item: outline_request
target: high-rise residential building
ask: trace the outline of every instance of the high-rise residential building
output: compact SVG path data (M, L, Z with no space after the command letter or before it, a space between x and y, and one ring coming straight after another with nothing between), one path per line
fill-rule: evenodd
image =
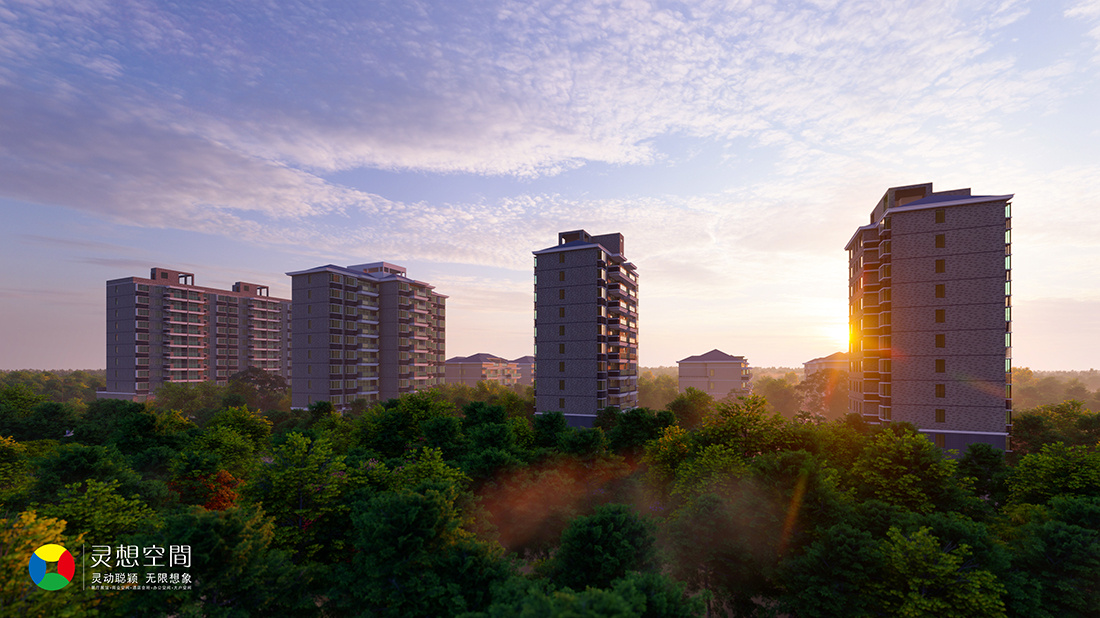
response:
M469 386L476 386L479 381L491 382L508 386L518 383L520 377L518 368L515 363L495 355L484 353L480 353L465 357L455 357L447 360L445 364L445 375L447 384L463 384Z
M745 396L751 394L751 384L752 374L747 360L742 356L733 356L716 349L704 354L688 357L678 362L678 386L681 393L692 387L704 392L716 399Z
M269 297L269 286L244 282L234 283L231 290L196 286L194 274L165 268L151 268L150 278L130 277L106 281L107 369L107 388L98 397L143 401L165 382L188 383L210 381L224 384L230 376L249 367L257 367L289 378L290 364L289 350L290 300Z
M294 316L292 391L292 407L303 408L319 401L330 401L339 409L344 409L358 398L371 402L389 399L444 383L445 333L445 296L435 292L433 285L407 278L405 267L383 262L344 267L328 265L291 273Z
M636 268L624 255L624 237L617 233L594 236L583 230L560 232L557 246L535 252L535 345L536 368L535 373L536 407L537 412L562 411L572 426L591 426L599 409L610 406L626 409L637 407L638 347L638 276Z
M965 450L968 444L978 442L1008 450L1011 421L1011 242L1011 195L973 196L969 188L934 193L931 183L890 188L871 212L870 224L859 228L845 247L849 254L850 344L850 409L873 423L910 422L942 448Z

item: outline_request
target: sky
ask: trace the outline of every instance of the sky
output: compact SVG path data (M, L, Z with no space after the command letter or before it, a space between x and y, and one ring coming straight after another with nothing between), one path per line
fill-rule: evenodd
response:
M1013 194L1013 365L1052 370L1096 368L1100 328L1100 0L679 2L538 0L311 2L0 0L0 369L102 368L105 364L105 280L147 274L153 265L192 272L198 285L224 288L239 280L271 285L272 296L289 296L289 272L326 264L396 263L448 296L447 356L487 352L512 358L533 353L533 251L556 245L558 231L620 232L640 275L640 365L664 365L717 348L761 366L791 366L847 348L847 241L888 187L933 181L936 191L970 186L976 195Z

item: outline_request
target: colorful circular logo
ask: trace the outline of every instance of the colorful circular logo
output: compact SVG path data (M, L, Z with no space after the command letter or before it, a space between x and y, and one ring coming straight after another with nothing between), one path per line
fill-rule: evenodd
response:
M60 545L54 544L47 544L37 549L30 558L28 568L30 576L34 583L43 589L52 591L61 589L68 585L73 578L75 571L74 559L70 552ZM57 563L57 572L47 573L47 563Z

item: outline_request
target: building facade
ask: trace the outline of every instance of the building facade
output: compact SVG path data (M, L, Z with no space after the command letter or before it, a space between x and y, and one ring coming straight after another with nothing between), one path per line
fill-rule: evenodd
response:
M230 290L196 286L194 273L153 267L149 278L131 277L106 281L107 385L98 397L144 401L166 382L189 383L209 381L225 384L230 376L249 367L257 367L287 378L290 372L290 300L269 297L269 286L244 282L236 282Z
M345 267L327 265L291 273L294 314L293 335L292 407L304 408L317 401L330 401L339 409L345 409L357 399L376 402L444 383L445 333L445 296L435 292L433 285L407 278L405 268L394 264L379 262Z
M466 357L455 357L447 360L445 364L445 376L447 384L462 384L473 387L480 381L494 382L506 386L510 386L519 382L520 376L519 370L515 363L494 355L484 353L480 353Z
M517 368L519 376L518 383L522 385L534 385L535 366L536 362L534 356L528 355L510 361L515 364Z
M692 387L705 393L718 400L730 397L734 398L751 394L751 384L752 374L747 360L741 356L733 356L715 349L704 354L688 357L678 362L678 378L679 392L683 393L687 388Z
M850 286L850 408L872 423L910 422L942 448L965 450L968 443L981 442L1008 450L1011 425L1011 195L972 196L969 188L935 193L929 183L889 189L872 211L870 224L859 228L848 243Z
M849 355L845 352L838 352L828 356L813 359L804 363L804 376L808 377L814 373L823 370L835 370L848 372L850 367Z
M638 274L635 266L624 257L624 237L618 233L594 236L582 230L559 233L558 245L535 252L535 387L537 412L562 411L572 426L592 426L598 410L611 405L626 410L637 406L638 351Z

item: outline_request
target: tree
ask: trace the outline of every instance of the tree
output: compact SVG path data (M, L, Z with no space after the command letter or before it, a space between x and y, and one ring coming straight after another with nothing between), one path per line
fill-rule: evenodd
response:
M17 383L0 388L0 409L5 408L9 408L11 412L25 414L29 414L34 407L49 400L48 396L37 394L28 384Z
M1016 503L1043 504L1058 496L1075 496L1100 497L1100 452L1092 452L1081 446L1068 447L1060 442L1043 446L1039 453L1030 454L1023 457L1007 481L1012 501Z
M705 418L713 411L715 403L714 399L706 393L693 387L689 387L666 406L674 414L679 425L686 429L693 429L701 425Z
M1032 610L1031 615L1041 618L1083 618L1094 615L1100 604L1100 498L1062 496L1051 499L1049 509L1023 526L1014 545L1016 567L1029 574L1041 592L1041 600Z
M474 612L460 615L460 618L510 618L516 616L537 616L549 618L689 618L702 615L704 607L700 598L684 598L683 585L657 573L631 573L614 582L609 589L589 588L580 593L569 589L553 590L542 582L513 577L495 589L494 603L483 612Z
M656 572L658 565L656 561L654 529L653 524L641 518L627 505L606 505L597 508L592 515L575 519L562 534L561 543L549 571L554 584L578 589L587 586L602 588L610 586L613 580L620 578L632 571Z
M551 448L556 447L561 435L568 431L569 427L566 419L563 413L559 411L548 411L535 416L534 423L534 443L536 447Z
M1004 451L983 443L971 443L963 457L959 461L957 472L958 476L974 479L974 493L994 507L1001 507L1006 501L1008 496L1007 483L1010 471L1004 460Z
M135 495L126 498L118 493L119 482L115 480L105 482L89 479L85 482L66 485L59 494L57 504L33 505L44 516L67 521L66 530L67 534L85 536L89 543L113 544L124 535L145 528L156 528L159 524L157 515Z
M646 443L659 437L665 428L675 423L675 417L669 411L654 412L645 408L635 408L621 415L614 427L608 433L608 443L610 449L633 460L638 458L643 452Z
M327 594L336 608L355 611L357 615L384 617L425 616L452 616L462 612L483 610L490 603L490 587L513 574L497 548L477 540L462 528L463 518L456 504L458 493L453 485L434 483L422 485L414 490L381 493L356 506L352 514L355 552L350 556L350 562L336 572L337 583Z
M800 397L790 380L767 377L755 379L753 386L753 393L762 397L767 401L770 410L787 418L793 418L799 410Z
M834 369L824 369L811 374L794 388L795 392L801 396L801 409L814 414L818 414L829 420L837 420L842 418L848 413L848 372Z
M334 455L330 444L325 440L313 440L299 433L291 433L284 444L274 449L271 462L259 467L252 482L245 487L245 495L255 503L261 504L274 521L274 543L276 547L291 550L296 561L314 560L329 562L345 558L346 540L339 535L343 528L338 524L348 515L349 507L343 499L349 488L349 478L343 456Z
M173 544L190 546L191 564L187 571L191 576L191 589L160 591L155 594L126 593L123 615L207 616L213 618L242 618L255 615L289 616L317 614L317 607L310 586L314 573L310 568L293 564L288 553L273 548L274 533L272 524L259 509L233 508L222 511L208 511L197 507L169 516L161 533L133 536L128 542L144 547L164 544L166 538Z
M1061 403L1041 406L1016 413L1013 418L1012 459L1016 461L1029 454L1038 452L1044 445L1060 442L1070 446L1077 446L1081 445L1093 447L1100 441L1100 414L1091 412L1079 401L1066 401Z
M893 426L873 436L853 465L851 478L860 499L874 498L916 512L930 512L935 509L950 509L958 503L957 488L953 481L956 464L954 460L945 458L941 450L909 427Z
M653 371L644 371L638 380L639 406L655 410L665 409L668 404L678 396L678 380L676 376L665 374L654 377Z
M82 535L65 535L66 521L40 516L34 510L21 513L11 519L0 519L0 591L0 615L30 618L48 618L56 616L79 618L115 615L110 609L114 595L100 591L85 590L79 585L70 584L59 590L47 592L39 589L27 574L27 565L30 555L43 545L56 544L63 546L73 556L75 564L80 565L83 558L80 552L84 539Z
M989 570L975 567L971 559L973 552L965 543L947 547L926 527L921 527L906 535L898 526L890 526L882 539L875 540L870 532L856 529L847 524L838 524L827 531L803 553L785 562L782 571L787 592L780 601L779 609L809 618L836 616L950 616L960 618L975 616L1006 616L1002 598L1005 588Z
M268 447L273 422L244 406L226 408L216 413L208 423L207 428L226 427L235 431L250 442L255 452L264 452ZM266 374L268 372L256 369Z
M289 409L289 386L284 378L276 373L267 371L256 367L249 367L244 370L234 374L228 378L227 394L237 394L244 397L248 407L258 410Z

